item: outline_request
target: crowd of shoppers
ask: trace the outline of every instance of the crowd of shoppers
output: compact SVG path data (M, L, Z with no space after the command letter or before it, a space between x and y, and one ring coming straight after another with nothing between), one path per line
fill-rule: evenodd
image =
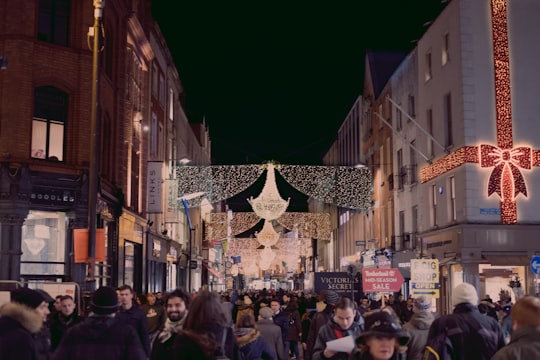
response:
M128 284L115 288L105 286L98 289L91 296L88 314L84 317L80 315L72 296L66 295L53 298L40 289L20 288L11 291L11 301L0 307L0 358L9 360L120 359L150 360L187 359L269 359L273 360L306 359L417 360L426 358L426 346L443 335L448 337L451 349L450 360L487 359L499 360L536 358L540 352L540 299L528 295L512 305L507 301L493 302L487 297L479 302L477 289L464 282L454 288L451 294L453 313L441 316L432 313L431 299L423 296L405 299L399 294L373 300L362 298L358 303L333 291L324 291L314 296L280 291L251 291L244 293L220 293L204 290L192 295L181 288L160 295L151 293L139 297ZM491 309L499 312L498 316L493 316Z

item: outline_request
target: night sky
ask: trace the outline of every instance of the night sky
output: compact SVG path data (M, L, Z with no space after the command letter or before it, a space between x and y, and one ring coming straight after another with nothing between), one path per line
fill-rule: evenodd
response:
M366 49L411 50L425 30L425 23L436 18L445 5L439 0L358 0L329 2L298 1L256 2L232 1L226 2L180 1L171 9L170 2L153 0L153 13L167 42L186 92L186 111L191 122L200 122L204 116L210 132L214 164L261 164L271 160L284 164L322 164L321 158L335 139L340 125L363 88L364 57Z

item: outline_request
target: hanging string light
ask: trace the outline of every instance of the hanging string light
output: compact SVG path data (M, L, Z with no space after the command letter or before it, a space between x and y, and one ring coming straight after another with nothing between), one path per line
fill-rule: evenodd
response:
M270 220L265 220L264 223L263 228L260 232L256 232L255 235L258 242L266 247L270 247L278 242L280 238L280 233L275 231L272 224Z

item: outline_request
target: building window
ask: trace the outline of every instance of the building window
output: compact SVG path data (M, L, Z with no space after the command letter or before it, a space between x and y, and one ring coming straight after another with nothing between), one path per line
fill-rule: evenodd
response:
M398 217L399 225L398 223L399 229L399 233L402 241L401 242L399 245L399 248L402 249L405 247L405 234L406 236L405 229L405 211L399 211L399 219Z
M159 76L159 101L162 108L165 109L166 99L166 89L164 76L160 71Z
M446 94L444 97L444 102L443 106L444 110L444 126L445 146L448 147L453 145L452 123L451 94Z
M45 159L55 161L64 161L64 152L65 124L67 119L68 107L68 95L64 92L52 86L37 87L34 92L34 114L32 124L32 133L31 158Z
M22 249L20 269L21 275L40 275L61 276L65 275L65 246L67 237L66 230L67 218L65 213L59 212L51 212L31 210L28 215L22 227L21 251Z
M410 167L408 170L409 183L412 184L416 183L416 170L417 166L416 155L416 142L417 141L413 140L410 143L409 151L410 161Z
M102 58L103 60L103 67L105 73L109 79L113 80L114 53L114 36L115 32L110 29L110 26L107 26L106 32L107 36L106 41L103 42L104 50L104 54Z
M58 45L69 46L70 5L70 0L39 0L38 21L38 31L37 36L38 40L47 42Z
M384 124L382 119L384 118L383 107L382 103L381 105L380 103L378 107L378 112L379 116L380 116L378 120L379 120L379 129L381 129L382 128Z
M433 112L431 108L426 111L426 113L427 131L430 135L427 140L427 153L432 159L434 156L434 152L433 131Z
M154 98L158 98L158 87L159 75L157 65L155 62L152 65L152 95Z
M432 222L432 226L436 226L438 225L437 212L437 189L436 185L432 185L431 194L431 208Z
M169 120L172 121L174 120L174 114L175 98L175 94L173 89L171 87L169 90Z
M415 204L412 208L411 216L412 218L412 224L411 230L412 228L412 233L417 233L418 231L418 206L416 205Z
M400 110L401 106L401 102L399 105L399 107L396 111L396 130L401 132L403 124L402 123L402 111Z
M158 154L158 138L159 134L158 129L158 121L156 113L152 113L151 126L151 135L150 133L151 138L150 151L151 159L155 160L157 158Z
M449 33L445 33L443 37L442 56L442 65L444 65L450 60L449 51L450 42Z
M397 152L397 160L398 180L398 188L399 190L403 190L406 178L406 171L403 165L403 152L400 148Z
M453 176L451 177L450 178L450 190L449 194L450 198L449 205L450 203L450 209L451 221L455 221L457 220L456 207L456 196L455 181L455 177Z
M415 108L415 99L414 95L410 94L409 93L408 100L408 108L407 110L409 115L414 118L416 117ZM410 121L409 119L408 121Z
M426 53L425 58L425 80L426 82L430 80L432 77L432 58L431 51L430 51Z

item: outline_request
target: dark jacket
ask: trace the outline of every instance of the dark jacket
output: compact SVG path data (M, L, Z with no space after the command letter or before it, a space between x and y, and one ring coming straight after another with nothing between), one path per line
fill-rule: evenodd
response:
M69 360L73 359L82 360L93 360L97 359L102 360L115 360L122 359L145 360L146 356L139 339L134 329L116 318L107 316L90 316L83 322L69 329L62 339L58 347L53 355L53 360Z
M281 329L274 323L272 319L262 319L256 322L256 327L260 332L262 337L276 353L278 360L286 360L287 357L284 351L283 341L281 334Z
M540 328L529 326L519 328L513 332L510 343L506 346L498 351L493 357L492 360L503 360L526 359L537 359L540 353Z
M231 327L223 327L218 324L210 324L203 326L202 332L192 332L188 330L181 330L177 335L174 341L173 348L174 355L171 359L213 359L217 357L221 354L221 345L224 333L225 331L225 340L223 348L226 357L232 360L237 360L239 357L239 350L237 342ZM207 343L203 342L208 339Z
M6 303L0 309L0 355L2 360L33 360L38 359L36 347L32 334L38 333L43 325L43 320L40 314L32 309L16 303Z
M291 305L291 306L286 308L283 312L287 314L288 320L288 328L287 341L295 341L297 342L301 340L302 327L300 315L297 307Z
M423 356L424 351L427 341L430 327L434 320L433 314L428 311L419 311L421 312L414 313L408 322L403 325L403 329L407 330L411 335L409 343L407 345L407 360L421 360Z
M456 355L454 360L488 360L501 348L505 345L502 331L499 325L493 318L480 314L477 307L469 303L463 303L456 306L453 313L436 319L432 324L429 331L428 339L434 338L440 333L445 331L444 325L446 322L448 328L457 328L460 330L456 334L450 337Z
M350 328L345 330L340 327L333 319L329 319L331 320L325 325L321 327L317 334L317 338L315 344L313 348L312 357L310 357L314 360L325 359L323 352L326 347L326 342L338 339L337 333L341 334L340 338L345 337L350 335L355 341L362 331L362 329L358 322L353 322ZM350 354L342 352L338 352L331 359L341 359L346 360L350 358ZM353 350L354 355L355 350Z
M144 350L148 357L150 354L150 343L148 335L148 325L145 312L138 308L135 304L128 310L120 309L116 316L117 319L124 323L132 326L138 335Z
M286 342L288 337L289 325L289 320L288 313L282 310L280 310L277 314L273 316L274 323L279 326L282 332L282 336L283 342Z
M333 310L334 310L333 306L326 305L326 307L321 311L316 313L313 317L310 326L309 333L307 339L307 349L304 356L307 360L311 359L311 355L313 351L317 337L317 335L321 327L327 324L331 319L333 315Z
M261 336L259 330L252 328L240 328L234 332L239 346L240 351L243 355L242 359L251 360L265 359L266 360L276 360L277 358L276 352L270 346Z
M148 303L141 306L141 310L145 313L146 317L148 330L148 334L152 334L157 332L161 330L164 324L167 317L163 306L157 304L151 305Z
M83 318L79 317L79 316L75 310L70 316L66 317L60 312L56 312L51 318L49 327L51 335L51 347L53 351L54 351L60 342L62 336L66 333L68 329L82 322Z

